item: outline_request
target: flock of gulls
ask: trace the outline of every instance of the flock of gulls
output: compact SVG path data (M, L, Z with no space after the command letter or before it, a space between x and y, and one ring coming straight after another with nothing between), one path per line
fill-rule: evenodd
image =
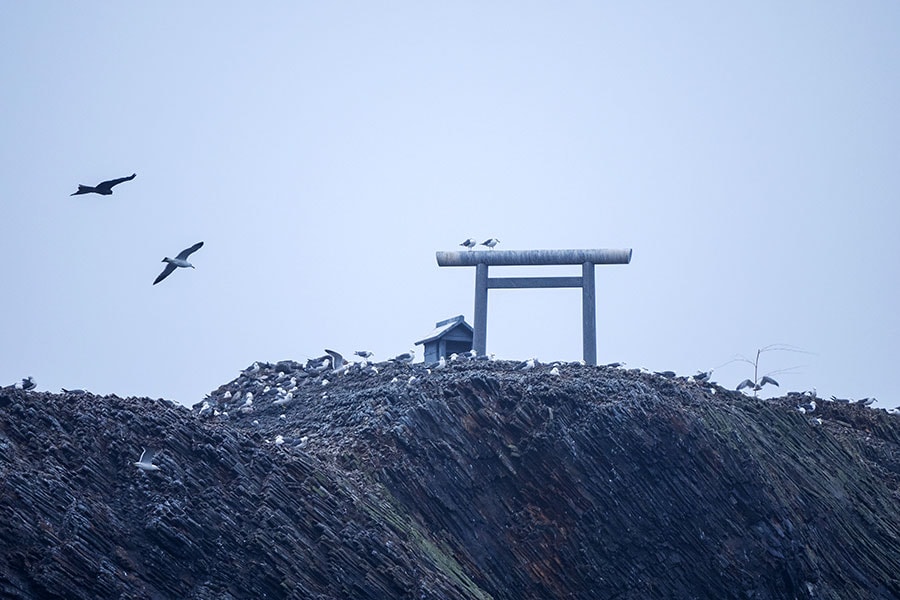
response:
M445 369L452 370L479 363L494 364L496 368L518 372L538 371L559 378L566 369L586 367L584 361L542 363L535 358L519 361L500 360L494 355L477 355L474 350L439 358L437 362L413 364L416 354L414 349L381 362L372 362L373 352L358 349L349 360L339 352L326 348L324 355L308 359L305 364L287 360L273 364L256 362L242 371L236 380L207 395L203 402L193 406L199 418L230 419L230 413L245 416L272 406L278 413L280 422L288 419L284 409L288 404L326 398L336 378L348 377L347 381L368 381L372 378L383 378L380 382L406 389L413 389ZM798 402L796 410L817 424L823 423L817 402L852 404L869 407L876 401L873 397L856 400L839 398L821 399L812 391L788 392L786 396ZM718 387L711 381L712 371L702 371L690 376L680 376L672 371L651 371L645 368L627 369L624 362L612 362L598 368L625 369L632 372L702 386L715 395ZM153 462L158 453L157 449L145 448L133 466L145 475L162 469ZM738 384L736 392L755 393L767 385L778 386L778 382L765 374L757 382L747 379ZM288 443L300 448L304 447L309 436L292 436L284 432L267 441L279 446ZM36 385L32 377L27 377L13 387L27 391L35 389ZM64 390L69 395L88 394L83 390ZM885 410L890 414L900 414L900 408Z
M303 448L321 436L334 436L330 424L317 431L315 421L289 420L287 410L291 405L315 403L330 397L336 384L340 386L341 398L327 410L346 410L345 398L374 385L384 386L399 394L419 394L422 386L443 386L442 373L478 368L479 364L494 371L537 373L546 380L569 377L582 369L620 369L636 375L667 379L678 385L699 386L711 394L721 393L722 388L712 381L712 371L699 372L690 376L679 375L672 371L651 371L645 368L629 369L621 361L589 368L583 361L541 363L536 357L521 361L502 360L493 355L479 355L471 351L439 358L436 362L414 362L415 350L378 362L373 362L373 352L357 350L350 359L333 350L327 348L322 356L308 359L305 363L287 360L276 363L256 362L242 371L236 379L209 393L204 400L192 407L198 418L216 420L247 419L272 435L264 441L279 446ZM799 412L807 416L811 424L821 424L817 404L842 403L869 406L873 400L829 399L819 399L813 391L789 392L786 397L794 398ZM371 415L370 408L363 404L353 409L361 415ZM741 385L740 393L751 394L757 385ZM768 382L759 381L759 387L778 384L770 376ZM894 409L888 413L900 414L900 410ZM261 424L260 418L269 422Z
M474 350L439 358L437 362L413 364L417 353L413 349L381 362L373 362L373 351L357 350L350 359L335 350L325 349L323 355L309 359L303 364L289 360L273 363L255 362L241 372L236 380L208 394L204 400L192 407L200 419L229 419L234 415L251 419L257 411L267 412L274 409L279 422L287 422L286 407L293 403L327 398L337 378L361 381L377 380L400 389L412 390L444 370L464 369L480 363L498 365L493 367L523 373L538 370L555 378L561 377L566 369L587 367L584 361L542 363L533 357L523 361L499 360L494 354L478 355ZM716 384L711 381L712 371L700 371L691 376L680 376L672 371L651 371L643 367L629 371L705 387L712 395L717 393ZM816 414L818 395L813 391L788 392L787 396L799 402L796 408L801 414L810 415L810 421L820 425L824 422ZM303 449L316 434L313 430L293 435L287 430L265 441L277 446L288 445ZM145 449L134 466L144 474L161 470L153 461L157 453L154 449ZM777 381L766 375L757 382L748 379L741 382L735 391L754 394L766 385L778 385ZM833 397L821 401L869 406L875 401L871 398L856 400ZM624 362L613 362L598 367L609 369L627 369ZM891 414L900 414L898 408L885 411ZM259 419L254 419L251 424L259 426Z
M256 362L242 371L237 379L208 394L204 401L193 407L199 418L228 419L235 415L244 416L274 408L279 413L278 420L287 420L287 415L283 411L286 406L295 403L327 398L335 382L340 378L352 386L361 384L367 387L375 381L400 389L414 389L442 371L489 363L501 369L524 372L543 367L549 368L550 375L560 376L560 368L585 365L582 360L571 363L559 362L543 365L534 358L523 361L508 361L499 359L494 355L477 355L474 350L461 353L455 353L431 363L414 363L416 355L415 349L376 363L372 351L360 350L354 352L352 358L346 358L339 352L327 348L324 355L308 359L304 364L289 360L272 363ZM291 438L286 433L268 441L280 446ZM301 447L307 440L298 438ZM252 424L260 425L255 419Z

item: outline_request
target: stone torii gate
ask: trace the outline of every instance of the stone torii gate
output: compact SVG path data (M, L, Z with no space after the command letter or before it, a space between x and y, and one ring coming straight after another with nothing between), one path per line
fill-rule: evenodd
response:
M595 273L594 266L598 264L630 264L632 249L547 250L535 250L515 251L508 250L462 251L437 251L436 257L439 266L476 266L473 348L479 356L486 354L487 304L487 291L492 288L518 289L523 288L582 288L583 356L585 363L597 365ZM582 277L514 277L492 278L488 276L488 266L578 265L582 265Z

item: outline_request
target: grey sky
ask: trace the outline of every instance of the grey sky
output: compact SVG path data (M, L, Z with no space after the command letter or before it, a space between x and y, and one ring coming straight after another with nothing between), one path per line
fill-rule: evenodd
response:
M820 395L877 396L882 406L899 405L892 383L897 363L900 158L900 4L885 2L608 3L584 2L370 3L7 3L0 26L2 265L0 384L34 374L39 389L86 388L104 394L164 396L190 405L255 360L304 359L331 348L347 353L367 347L381 360L405 351L440 320L461 313L472 323L474 269L436 267L434 251L453 249L467 237L499 237L502 248L634 248L632 265L597 267L599 360L691 374L773 343L791 344L812 354L775 352L763 355L762 372L800 366L778 376L783 390L817 388ZM506 358L573 359L580 358L580 296L577 290L497 291L489 299L488 350ZM180 269L155 287L162 260L201 240L206 244L190 258L197 270ZM78 186L138 174L108 196L69 196ZM745 363L719 367L713 378L731 387L753 372Z

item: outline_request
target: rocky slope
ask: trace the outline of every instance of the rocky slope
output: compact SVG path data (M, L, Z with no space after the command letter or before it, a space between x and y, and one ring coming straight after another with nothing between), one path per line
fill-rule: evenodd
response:
M900 587L900 417L852 403L818 402L815 412L800 414L797 398L758 400L708 384L618 369L563 364L554 375L546 365L523 373L507 362L471 361L428 372L421 366L378 364L376 370L353 368L343 374L288 362L253 366L191 410L162 400L0 390L0 597L19 598L898 598ZM156 448L158 471L144 473L133 465L144 447Z

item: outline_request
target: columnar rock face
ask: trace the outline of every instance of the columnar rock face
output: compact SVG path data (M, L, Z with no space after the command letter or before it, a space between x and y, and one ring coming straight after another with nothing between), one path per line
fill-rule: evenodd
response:
M420 365L332 368L286 361L252 366L190 410L162 400L0 390L0 598L31 598L898 598L900 587L900 417L860 405L819 401L814 412L800 413L797 398L759 400L708 384L617 369L571 365L517 372L505 361L456 361L430 373ZM158 471L142 471L134 466L143 448L155 448Z

